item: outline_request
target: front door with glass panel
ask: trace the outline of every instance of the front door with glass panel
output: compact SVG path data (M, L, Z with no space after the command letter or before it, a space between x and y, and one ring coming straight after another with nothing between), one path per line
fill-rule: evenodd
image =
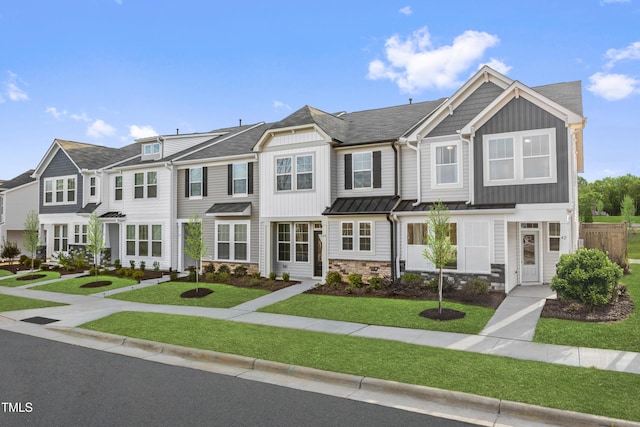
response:
M539 254L538 247L539 231L535 230L522 230L521 237L521 269L522 275L521 280L523 284L532 283L539 283Z

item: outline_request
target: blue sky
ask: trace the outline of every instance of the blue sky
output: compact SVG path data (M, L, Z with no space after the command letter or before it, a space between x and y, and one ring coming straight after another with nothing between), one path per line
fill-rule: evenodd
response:
M484 63L529 86L576 80L582 80L584 112L588 120L585 132L585 178L590 180L629 173L640 175L637 143L640 119L640 0L398 1L236 1L232 2L113 0L13 0L0 4L0 179L8 179L36 166L55 138L119 147L132 142L135 138L157 134L202 132L238 124L278 120L306 104L330 112L364 110L449 96Z

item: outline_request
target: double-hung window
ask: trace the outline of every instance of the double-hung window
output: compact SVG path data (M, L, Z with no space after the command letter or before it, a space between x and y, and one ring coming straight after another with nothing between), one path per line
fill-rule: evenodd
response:
M96 177L90 177L90 196L95 196L96 194Z
M156 224L148 224L130 225L130 224L126 226L126 255L130 256L149 257L162 257L162 225Z
M426 241L427 225L424 223L407 223L407 245L426 245Z
M548 231L549 239L548 243L550 252L559 252L560 248L560 223L556 222L549 222L548 225Z
M354 234L354 222L341 222L342 244L342 251L352 251L354 248L353 244Z
M189 170L190 178L189 176L190 193L190 197L202 197L202 178L203 180L202 172L202 168L191 168Z
M313 189L313 155L308 154L291 157L276 158L276 191L307 190Z
M68 249L68 229L66 223L62 225L54 225L54 230L53 249L55 253L61 251L66 252Z
M75 244L86 244L87 242L87 225L76 224L74 227L74 230Z
M248 261L249 245L248 239L249 231L249 226L248 222L217 222L216 227L217 260L244 261Z
M123 196L123 177L120 175L116 176L115 177L114 187L115 193L115 200L122 200Z
M372 188L372 152L364 152L362 153L353 153L353 189L364 188Z
M135 173L134 178L134 198L145 198L145 174L146 176L146 198L157 198L157 172L153 171L152 172L142 173Z
M295 223L295 262L309 262L309 223Z
M277 234L278 256L278 261L291 261L291 224L287 223L281 223L277 225Z
M483 136L484 164L484 184L488 186L497 185L515 185L545 183L557 183L556 150L555 128L548 128Z
M138 199L139 198L144 198L144 173L135 173L134 178L134 198Z
M432 184L432 188L448 188L461 186L462 182L460 175L460 146L458 141L452 142L431 143L432 171L431 178Z
M233 195L243 195L247 194L248 184L248 163L238 163L233 165L232 177L233 181Z
M157 172L153 171L155 172L147 172L147 197L150 198L156 198L157 196Z
M57 204L74 204L76 200L76 177L60 177L56 178L46 178L44 182L44 205Z
M341 223L341 231L342 251L352 251L371 252L373 247L373 224L369 221L362 221L358 222L346 221Z

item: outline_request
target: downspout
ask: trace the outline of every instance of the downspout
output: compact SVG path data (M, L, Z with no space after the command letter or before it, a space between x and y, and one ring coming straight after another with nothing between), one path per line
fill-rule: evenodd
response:
M418 206L421 202L421 161L420 163L421 157L421 150L420 150L422 138L418 134L415 148L410 144L407 139L406 143L408 147L416 152L416 162L417 184L417 199L413 206Z
M390 225L390 256L391 276L394 281L396 277L396 255L397 251L396 226L397 223L392 220L391 214L401 199L399 193L400 186L399 181L399 155L396 145L396 140L390 144L394 152L394 194L399 199L386 217Z
M470 136L470 139L467 139L458 131L461 141L467 143L469 148L469 193L468 201L465 203L469 205L474 205L474 187L475 183L474 174L474 152L472 140L474 136Z

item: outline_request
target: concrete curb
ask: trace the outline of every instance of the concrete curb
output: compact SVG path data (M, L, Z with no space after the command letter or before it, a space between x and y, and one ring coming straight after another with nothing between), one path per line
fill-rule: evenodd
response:
M222 364L243 369L272 373L348 387L363 391L385 393L416 398L463 408L473 408L487 413L526 420L548 423L552 425L567 427L586 427L597 426L620 427L640 427L640 423L636 422L534 405L423 386L329 371L214 351L197 349L76 328L64 328L51 326L46 329L77 337L92 339L124 346L180 357L187 360Z

